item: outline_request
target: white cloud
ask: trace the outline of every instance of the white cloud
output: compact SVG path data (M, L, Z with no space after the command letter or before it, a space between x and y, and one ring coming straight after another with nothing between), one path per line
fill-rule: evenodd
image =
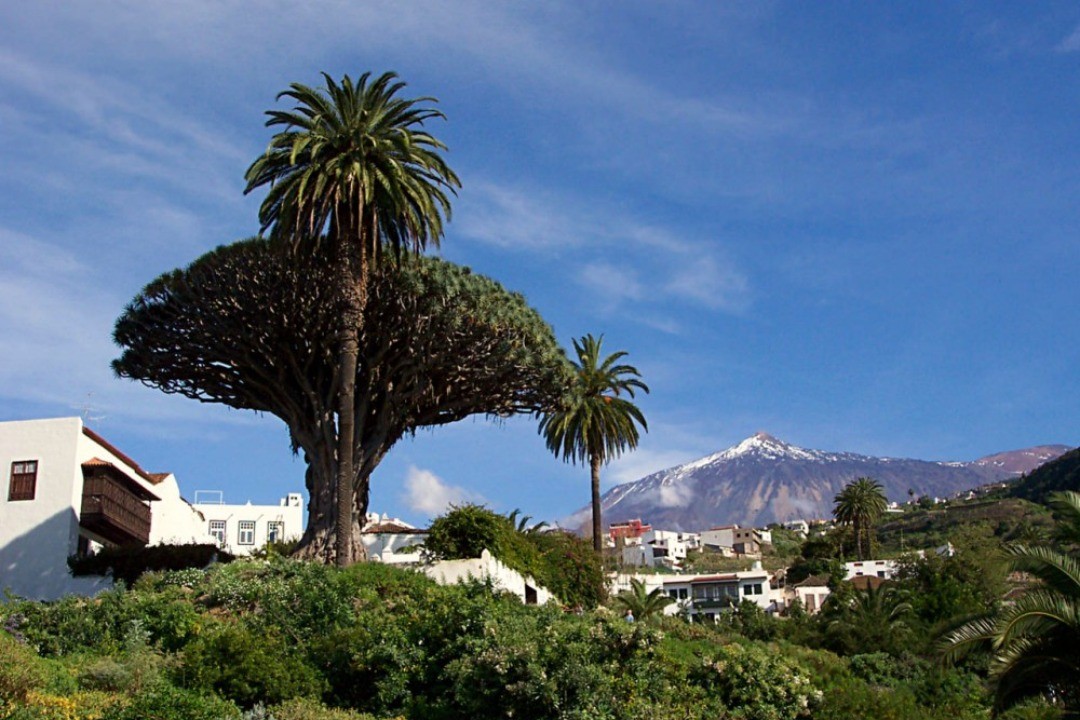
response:
M733 263L720 261L717 257L706 254L700 257L687 257L681 266L673 271L667 283L666 289L670 294L688 299L709 308L735 313L743 311L750 302L749 283L744 274L737 269Z
M1060 42L1056 49L1060 52L1067 53L1080 51L1080 26L1077 26L1070 35Z
M663 485L657 491L658 498L657 502L662 507L686 507L693 501L694 497L693 489L687 485L682 483L677 483L673 484Z
M473 182L462 192L461 207L455 214L455 229L466 236L497 247L531 251L544 251L557 247L577 244L583 235L579 217L570 217L576 213L545 197L541 192L482 182Z
M583 266L578 275L578 282L597 296L608 310L612 310L627 300L641 300L644 296L644 291L635 271L631 268L624 266L616 266L606 262L594 262Z
M411 466L407 470L405 481L405 492L401 498L412 510L434 516L442 514L452 505L459 505L466 502L479 502L483 500L478 495L463 488L445 483L442 479L430 471Z
M701 455L693 451L688 451L676 449L658 451L640 448L625 454L611 463L603 478L608 482L614 484L619 484L636 481L653 473L664 470L690 461Z

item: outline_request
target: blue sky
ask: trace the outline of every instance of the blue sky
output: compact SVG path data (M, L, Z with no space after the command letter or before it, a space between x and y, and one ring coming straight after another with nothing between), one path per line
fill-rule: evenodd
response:
M641 401L651 427L639 450L606 468L606 483L626 481L724 448L761 429L804 447L955 461L1040 443L1077 444L1080 346L1080 8L1075 3L363 2L189 3L5 3L0 13L0 279L0 420L88 414L92 426L151 470L176 472L184 491L223 490L230 501L270 502L302 486L303 465L290 455L285 427L277 420L162 394L110 376L111 326L125 304L146 282L216 246L256 233L258 197L243 197L243 172L270 139L262 116L289 82L319 83L320 75L396 70L412 95L436 95L449 120L431 129L451 147L447 158L464 182L441 253L525 294L566 344L587 332L604 333L608 349L626 349L654 392ZM549 520L563 517L588 502L587 470L557 462L543 447L531 418L495 423L477 419L418 435L395 449L373 476L372 507L422 524L452 501L471 500Z

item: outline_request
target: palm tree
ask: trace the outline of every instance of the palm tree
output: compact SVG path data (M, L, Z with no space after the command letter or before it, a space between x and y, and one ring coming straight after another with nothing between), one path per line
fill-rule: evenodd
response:
M640 439L638 425L647 432L647 423L640 409L621 395L633 398L637 389L646 393L650 390L640 379L640 374L635 367L619 363L628 354L624 351L616 352L601 360L602 339L589 334L573 342L579 361L573 364L575 369L573 380L561 407L543 416L538 431L544 435L547 448L565 461L589 463L591 471L591 489L593 546L598 553L603 550L600 493L600 468L609 460L620 455L624 450L636 448Z
M445 116L428 105L434 98L403 99L396 96L406 85L388 72L372 80L369 72L354 81L346 74L339 84L324 72L325 88L314 88L296 83L278 95L296 101L292 111L269 110L266 126L284 128L273 136L266 151L247 169L245 194L265 185L270 187L258 213L262 230L294 254L319 256L335 266L334 294L341 311L336 333L337 377L337 442L335 552L338 565L347 565L362 549L354 542L355 468L354 448L358 447L354 396L360 333L371 265L379 262L387 247L396 253L437 245L450 214L449 196L461 183L442 158L443 144L422 129L425 121Z
M645 592L645 583L637 579L631 579L631 589L623 591L615 598L615 602L631 612L632 616L638 620L643 621L655 614L662 612L664 608L675 602L675 599L664 593L663 588L656 588L649 592Z
M834 516L837 522L843 525L852 525L854 532L857 555L860 561L865 559L863 540L865 535L867 551L872 543L872 525L887 507L887 501L882 485L869 477L861 477L848 484L834 499Z
M1031 697L1044 697L1064 712L1063 717L1080 717L1080 551L1080 494L1073 492L1052 494L1050 504L1057 513L1059 541L1069 552L1046 546L1009 545L1006 549L1012 569L1029 573L1041 580L1042 586L994 614L973 620L945 635L941 648L947 658L955 660L974 650L988 650L991 654L990 674L995 683L995 715Z

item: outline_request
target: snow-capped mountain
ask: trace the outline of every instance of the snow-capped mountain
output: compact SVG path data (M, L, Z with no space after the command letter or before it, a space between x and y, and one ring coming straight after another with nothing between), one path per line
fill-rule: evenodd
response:
M731 448L611 489L601 498L605 524L639 517L662 529L699 530L721 524L762 525L779 521L830 517L834 496L852 479L869 476L883 485L889 500L906 501L910 493L943 497L999 479L1016 476L1068 451L1067 446L1044 446L1000 454L965 463L870 457L858 454L807 449L788 444L762 431Z

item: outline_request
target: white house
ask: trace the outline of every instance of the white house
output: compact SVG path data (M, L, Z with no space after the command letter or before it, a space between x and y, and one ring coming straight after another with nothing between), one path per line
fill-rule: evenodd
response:
M526 605L544 604L551 600L557 600L549 591L538 584L530 577L523 576L501 562L484 549L480 558L438 561L424 567L423 572L440 584L449 585L470 580L490 581L494 587L514 594Z
M234 555L243 556L262 548L269 542L279 542L299 539L304 531L304 503L301 493L288 493L277 505L225 504L221 491L197 491L194 507L205 517L205 530L221 548Z
M811 576L790 588L793 598L799 600L808 614L815 614L819 611L831 592L826 578L817 576Z
M642 583L646 593L658 588L678 602L666 606L664 611L667 616L685 612L694 620L715 621L719 614L739 604L744 600L752 601L764 610L771 612L781 609L784 604L783 590L772 587L770 573L762 567L760 562L756 562L751 570L717 574L677 575L663 574L620 574L613 577L608 590L614 594L630 589L632 579Z
M703 547L717 551L727 555L761 555L761 546L767 542L771 544L771 533L765 536L762 531L754 528L743 528L737 525L727 525L708 529L700 534L700 542Z
M897 570L898 564L896 560L889 559L887 560L878 560L854 561L845 563L845 580L852 580L858 577L870 576L885 580L891 580L895 575Z
M416 564L422 561L421 551L428 534L427 530L419 529L399 519L373 513L368 513L367 521L361 533L361 541L370 560L390 564Z
M150 473L76 418L0 422L0 586L26 598L49 600L68 594L92 594L112 584L108 578L71 577L66 558L102 546L133 546L171 542L211 542L199 513L181 498L176 479L171 473Z
M640 544L624 547L622 551L622 560L624 565L631 566L654 567L661 566L678 569L686 558L689 550L700 547L700 535L695 533L649 529L640 537Z

